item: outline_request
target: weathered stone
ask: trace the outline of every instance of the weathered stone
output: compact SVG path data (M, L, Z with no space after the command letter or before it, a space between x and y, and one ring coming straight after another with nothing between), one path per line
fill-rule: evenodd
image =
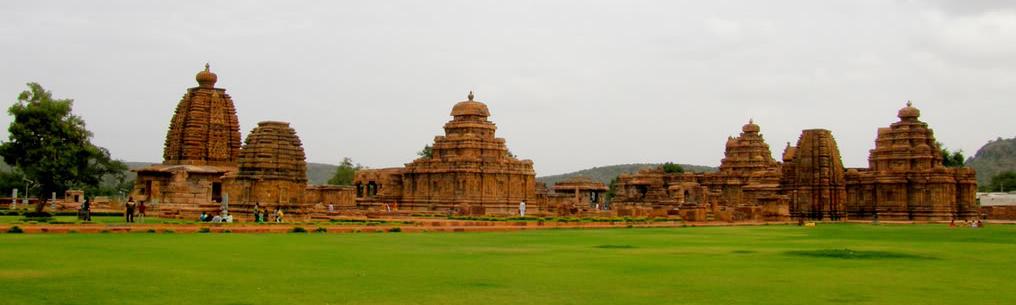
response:
M240 150L240 138L239 125L233 101L224 89L214 87L217 77L206 64L205 70L198 73L196 79L200 86L189 89L177 106L176 111L171 121L164 148L164 164L212 165L221 166L234 166Z

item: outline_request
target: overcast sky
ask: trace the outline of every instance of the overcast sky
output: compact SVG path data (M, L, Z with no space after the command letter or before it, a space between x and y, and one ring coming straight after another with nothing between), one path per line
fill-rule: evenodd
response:
M289 121L301 137L309 162L337 163L344 155L373 168L401 166L440 133L452 106L471 90L489 106L498 134L519 157L534 160L539 177L602 165L665 161L716 166L722 157L726 137L739 134L741 126L753 117L778 159L788 141L796 143L802 129L831 129L847 167L867 167L868 150L873 148L877 129L896 121L896 111L911 99L945 146L972 154L990 139L1016 136L1013 114L1016 107L1016 1L468 1L2 1L0 9L0 103L5 109L30 82L39 82L58 97L75 99L74 112L84 118L96 144L108 148L116 159L160 162L166 130L177 103L187 88L196 86L194 75L208 62L236 104L243 138L261 120ZM2 116L0 138L6 139L10 116Z

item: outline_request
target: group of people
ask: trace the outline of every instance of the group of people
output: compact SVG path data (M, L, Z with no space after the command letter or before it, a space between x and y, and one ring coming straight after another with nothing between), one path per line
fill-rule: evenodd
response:
M255 203L253 209L254 221L257 223L265 223L269 217L273 218L274 222L279 223L284 222L284 212L280 207L276 207L274 211L270 213L266 207L261 207L259 203Z
M199 215L199 222L225 223L233 223L233 216L228 213L228 211L222 210L218 215L212 216L208 215L206 212L202 211L201 215Z
M984 226L983 222L979 219L971 221L972 220L964 220L962 226L965 227L976 228L980 228ZM958 226L954 218L950 223L950 227L956 227Z

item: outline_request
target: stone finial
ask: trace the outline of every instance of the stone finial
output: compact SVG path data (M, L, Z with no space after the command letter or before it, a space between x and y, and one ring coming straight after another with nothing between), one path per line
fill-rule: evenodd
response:
M469 101L473 101L474 99L474 94L472 90L470 90L468 95L467 96L467 97Z
M210 72L210 65L207 61L205 65L205 70L203 71Z
M911 107L912 107L912 103L909 99L906 104L906 106Z

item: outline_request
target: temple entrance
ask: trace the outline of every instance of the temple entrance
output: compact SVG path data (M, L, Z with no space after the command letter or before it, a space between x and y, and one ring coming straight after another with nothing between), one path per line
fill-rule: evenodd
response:
M220 182L213 182L212 184L211 197L212 201L215 202L222 202L222 186Z

